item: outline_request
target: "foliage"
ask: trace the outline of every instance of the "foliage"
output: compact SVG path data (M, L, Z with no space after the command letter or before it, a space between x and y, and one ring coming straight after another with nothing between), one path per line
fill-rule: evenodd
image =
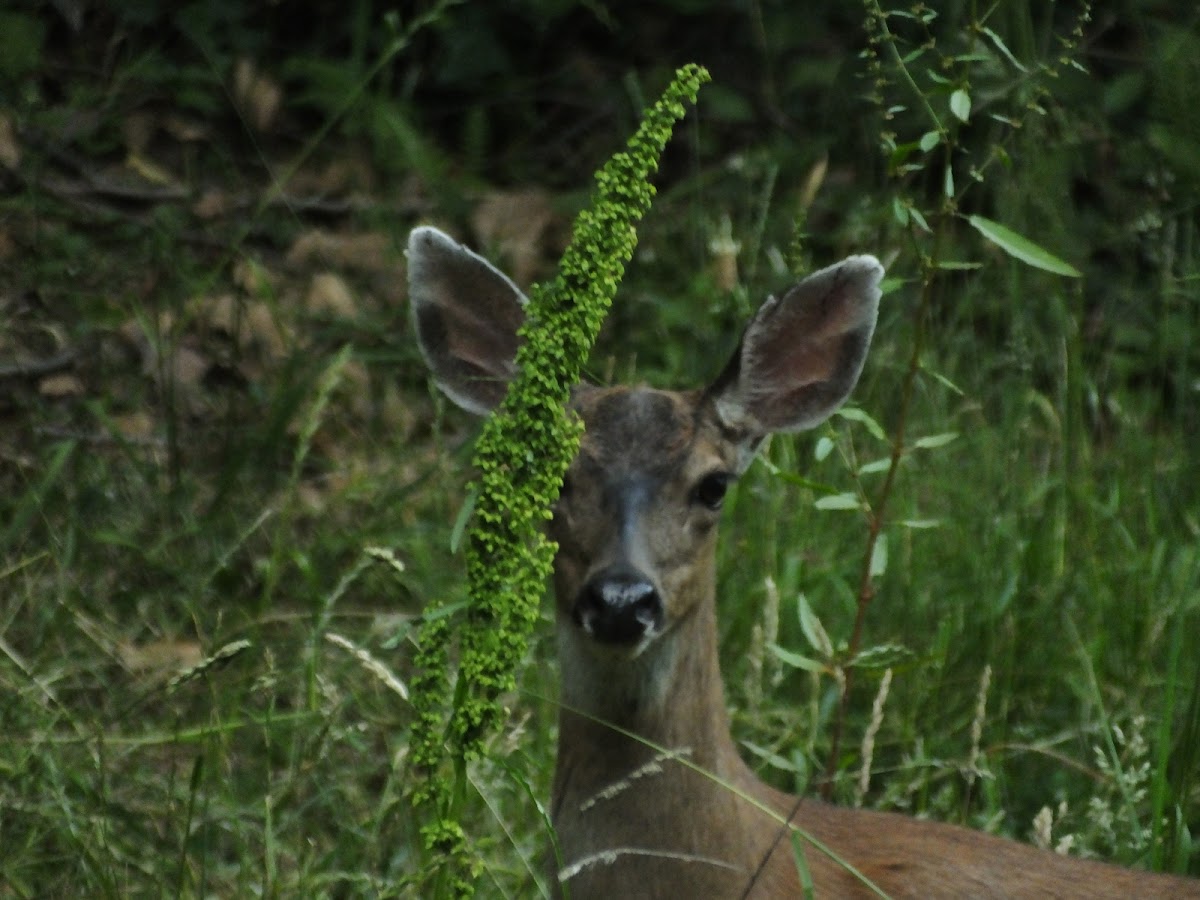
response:
M550 189L548 221L579 208L589 176L684 60L700 60L715 76L684 139L668 147L636 255L592 357L592 379L701 385L732 347L745 314L800 267L874 251L890 269L873 352L851 408L813 436L775 441L729 496L718 564L722 657L737 736L758 772L783 788L817 791L832 759L836 800L910 812L1149 867L1200 872L1194 837L1200 827L1200 472L1194 463L1200 342L1195 11L1129 0L1081 18L1081 5L1009 1L927 7L698 0L631 5L528 0L513 4L418 2L385 17L374 4L70 4L20 0L4 12L0 74L0 696L0 885L13 896L400 895L426 852L410 806L413 709L406 697L417 631L462 620L461 560L451 552L471 424L433 398L406 324L398 240L419 219L459 228L501 263L512 242L485 234L475 217L494 195L532 184ZM541 622L504 722L465 770L459 820L484 868L480 893L527 897L541 886L557 689L548 621ZM1070 280L1023 264L975 227L996 222L1084 275ZM539 262L559 256L564 228L553 224L521 245Z
M576 220L573 240L561 259L559 275L551 285L533 290L516 362L518 371L498 412L487 419L474 458L480 477L474 500L474 520L468 535L467 570L471 601L464 623L454 623L462 647L453 688L445 673L451 636L446 616L423 634L416 662L422 667L415 682L417 725L413 733L413 763L428 781L416 790L416 802L435 811L422 833L440 871L448 872L448 894L470 895L479 870L457 819L465 764L480 755L484 741L504 718L499 698L516 687L516 673L525 654L557 547L542 534L542 527L579 443L580 426L564 410L636 245L636 225L649 209L654 190L649 182L673 129L709 74L700 67L683 67L622 151L597 173L595 194ZM439 770L443 741L449 741L454 780ZM443 727L442 710L450 710L448 727Z

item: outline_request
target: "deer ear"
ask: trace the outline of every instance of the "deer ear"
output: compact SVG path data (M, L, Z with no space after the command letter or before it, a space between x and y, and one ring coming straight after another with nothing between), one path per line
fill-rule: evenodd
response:
M743 462L747 466L763 437L772 432L791 432L812 428L826 419L842 404L855 385L862 370L876 320L883 268L873 256L853 256L838 264L814 273L792 287L781 299L769 297L748 324L738 350L709 392L717 418L726 428L743 437Z
M518 346L518 330L524 320L526 299L513 282L484 259L433 227L418 227L411 232L407 247L409 295L413 321L420 349L441 390L462 409L484 416L500 402L515 371L514 362Z

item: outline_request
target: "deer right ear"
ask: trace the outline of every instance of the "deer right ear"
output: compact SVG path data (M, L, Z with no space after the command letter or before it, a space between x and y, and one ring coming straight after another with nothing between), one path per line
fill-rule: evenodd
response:
M811 275L792 287L781 299L769 297L748 324L737 352L709 392L717 418L739 441L739 466L748 466L763 437L769 433L805 430L821 423L842 404L855 385L863 367L875 325L883 268L873 256L854 256Z
M434 227L418 227L411 232L407 246L409 294L413 323L421 352L439 387L454 402L467 411L483 416L500 403L516 370L514 362L519 343L517 333L525 317L526 298L513 282L488 262Z

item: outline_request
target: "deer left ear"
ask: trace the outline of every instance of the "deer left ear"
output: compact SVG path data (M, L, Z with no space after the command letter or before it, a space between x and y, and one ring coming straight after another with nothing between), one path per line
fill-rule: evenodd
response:
M525 318L525 297L512 281L487 261L433 227L418 227L411 232L407 248L410 304L419 347L440 388L460 407L483 416L502 401L509 382L517 372L514 363L519 344L518 331Z
M709 392L717 418L727 429L744 436L744 465L748 465L761 439L771 432L793 432L812 428L824 421L845 401L860 376L875 326L883 268L873 256L853 256L836 265L817 272L792 287L781 299L770 297L750 320L737 351Z

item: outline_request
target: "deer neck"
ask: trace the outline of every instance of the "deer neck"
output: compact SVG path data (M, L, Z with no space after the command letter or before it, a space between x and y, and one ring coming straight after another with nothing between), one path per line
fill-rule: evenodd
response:
M559 622L559 656L562 673L562 704L555 792L557 799L566 790L576 794L604 790L608 784L662 758L676 756L724 780L739 780L745 769L730 735L717 651L714 586L708 586L706 597L683 619L638 656L598 653L570 622Z

